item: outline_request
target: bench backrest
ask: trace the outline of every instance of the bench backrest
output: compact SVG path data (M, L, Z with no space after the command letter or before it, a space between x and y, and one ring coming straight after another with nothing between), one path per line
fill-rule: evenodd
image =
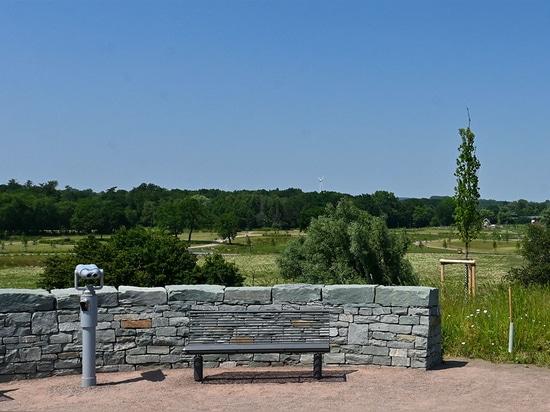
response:
M239 344L300 342L308 343L329 342L329 312L316 310L305 310L301 311L190 311L189 336L189 343L201 343L208 344L216 343Z

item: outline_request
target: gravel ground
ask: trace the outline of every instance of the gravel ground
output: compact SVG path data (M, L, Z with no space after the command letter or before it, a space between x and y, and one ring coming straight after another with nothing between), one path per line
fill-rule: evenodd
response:
M453 359L430 371L403 368L357 367L325 368L323 380L315 381L309 368L296 367L204 369L205 380L202 384L194 382L192 369L155 370L97 374L97 386L81 388L81 375L76 375L0 383L0 411L111 411L115 410L136 411L292 411L423 411L550 411L550 369L521 365L498 365L479 360Z

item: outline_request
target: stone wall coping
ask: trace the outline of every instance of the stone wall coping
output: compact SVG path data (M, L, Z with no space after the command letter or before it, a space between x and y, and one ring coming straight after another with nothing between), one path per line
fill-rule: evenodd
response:
M376 285L327 285L323 287L322 294L322 299L324 303L331 304L355 304L357 305L370 304L374 303L375 295L375 291L378 286Z
M438 305L439 297L439 291L437 288L416 286L377 286L376 291L375 302L383 306L393 306L414 307L421 306L428 307Z
M151 287L151 288L131 286L120 286L118 290L119 305L147 305L145 306L163 305L167 303L167 290L163 287Z
M66 288L64 289L52 289L51 293L54 297L57 303L57 309L79 309L80 296L82 295L83 291L75 288ZM118 306L118 292L116 288L111 286L104 286L102 289L94 290L98 298L98 307L114 307Z
M40 310L53 310L55 307L55 299L53 295L44 289L0 289L0 313L13 312L30 312Z
M166 287L169 302L180 301L208 302L210 303L223 302L225 287L220 285L171 285Z
M98 307L112 307L131 304L152 306L180 301L208 303L248 304L272 304L290 303L305 304L319 302L332 305L350 305L379 304L383 306L426 307L439 305L439 292L437 288L417 286L350 285L284 284L279 284L271 287L226 287L219 285L173 285L149 288L130 286L121 286L117 289L111 286L105 286L96 292L98 296ZM0 289L0 312L21 312L28 311L78 308L79 298L82 292L74 288L54 289L50 292L43 289Z

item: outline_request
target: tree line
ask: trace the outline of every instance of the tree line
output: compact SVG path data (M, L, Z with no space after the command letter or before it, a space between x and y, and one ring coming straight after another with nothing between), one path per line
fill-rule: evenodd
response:
M29 180L24 185L11 178L7 184L0 184L0 238L16 235L31 235L81 233L111 234L120 228L151 227L162 228L175 235L184 233L190 241L194 230L211 230L230 240L238 231L262 228L286 230L298 228L305 231L312 219L322 214L327 204L335 206L342 199L350 200L356 207L374 216L383 218L389 228L419 228L431 226L447 226L455 224L453 215L456 206L454 197L433 196L429 198L412 198L402 199L387 191L377 191L371 194L352 195L330 191L305 192L297 188L265 190L240 190L231 192L215 189L186 190L180 189L168 189L149 183L144 183L130 190L122 190L114 187L98 193L89 189L81 190L66 186L60 190L57 181L35 184ZM521 199L513 202L490 200L480 200L479 209L481 216L496 224L525 223L535 216L540 216L550 205L550 201L539 203Z

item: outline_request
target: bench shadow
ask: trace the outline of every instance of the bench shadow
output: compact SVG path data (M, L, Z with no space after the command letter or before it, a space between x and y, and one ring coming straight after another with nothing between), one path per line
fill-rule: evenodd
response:
M247 384L278 383L282 384L289 383L328 382L341 383L347 381L347 375L355 372L358 370L330 370L328 371L323 371L323 377L319 380L314 378L311 371L263 371L259 372L249 371L228 371L216 374L205 376L201 384Z
M152 382L160 382L164 380L165 376L162 370L153 370L147 371L142 372L140 377L114 382L98 383L97 386L110 386L114 385L125 384L135 382L144 381L144 380Z

